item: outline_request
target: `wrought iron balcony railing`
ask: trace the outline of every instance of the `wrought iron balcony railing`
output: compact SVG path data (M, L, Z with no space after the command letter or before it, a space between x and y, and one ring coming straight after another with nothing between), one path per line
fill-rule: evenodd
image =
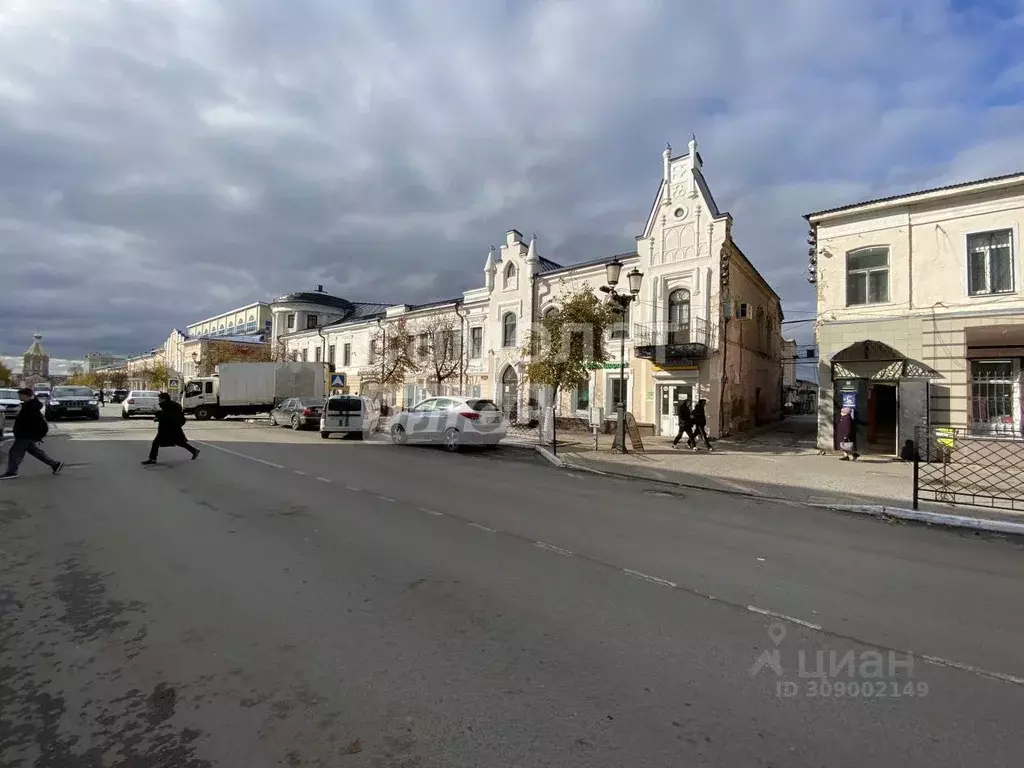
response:
M671 363L686 360L697 360L707 358L713 346L710 325L702 318L690 318L688 323L664 322L633 324L633 340L636 357L662 363Z

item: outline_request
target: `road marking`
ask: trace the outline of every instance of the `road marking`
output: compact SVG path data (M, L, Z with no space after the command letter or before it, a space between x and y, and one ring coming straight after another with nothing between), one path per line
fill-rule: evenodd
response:
M420 506L419 510L430 515L435 516L442 516L443 513L433 510L421 507Z
M554 552L562 555L571 556L575 554L568 550L541 541L537 541L533 544L540 548Z
M294 473L301 476L306 476L307 474L306 472L298 470L294 470Z
M283 465L268 461L252 456L238 452L215 445L201 441L193 441L194 443L217 450L221 451L228 454L278 469L284 469Z
M381 495L382 496L378 496L380 499L390 503L395 503L396 500L392 498Z
M361 492L361 489L359 488L348 485L344 485L345 489L351 492Z
M664 586L675 588L677 587L676 583L651 575L641 572L626 568L622 568L623 572L629 575L654 583Z
M955 669L968 672L977 675L1017 685L1024 685L1024 678L1019 677L1007 674L988 670L934 656L923 655L918 657L929 663L936 665Z
M316 480L326 483L331 483L332 481L331 479L322 477L317 477Z
M747 610L761 615L796 624L814 630L822 630L821 626L807 621L784 614L756 607L752 605L748 605Z
M487 527L475 522L469 522L468 525L475 528L485 531L485 532L496 533L497 531L496 529Z

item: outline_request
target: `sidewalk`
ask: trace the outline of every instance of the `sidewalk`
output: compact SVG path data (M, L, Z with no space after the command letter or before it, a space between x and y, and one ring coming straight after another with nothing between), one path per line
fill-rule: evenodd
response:
M815 445L813 421L798 417L751 435L713 441L713 451L691 451L682 441L679 448L673 448L669 437L643 437L645 452L611 453L612 435L600 435L596 451L593 438L573 435L565 445L559 445L557 456L567 467L716 491L766 497L850 511L952 524L935 516L965 518L1000 523L1024 524L1024 514L986 508L921 502L921 516L909 515L912 505L912 465L892 458L863 456L856 462L842 461L835 455L820 455ZM967 527L985 527L967 523Z

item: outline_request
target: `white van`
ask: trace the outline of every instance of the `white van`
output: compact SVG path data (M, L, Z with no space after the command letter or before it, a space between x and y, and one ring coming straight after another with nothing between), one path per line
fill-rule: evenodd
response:
M353 434L368 435L378 429L380 420L379 410L375 407L369 398L357 395L332 395L326 401L324 410L320 422L320 434L323 439L328 439L332 434L339 433L344 435Z

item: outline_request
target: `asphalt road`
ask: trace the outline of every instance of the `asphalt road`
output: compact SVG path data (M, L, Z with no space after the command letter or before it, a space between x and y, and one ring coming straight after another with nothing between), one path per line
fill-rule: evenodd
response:
M59 478L28 458L21 477L0 487L0 765L48 768L259 766L785 766L1020 766L1024 746L1019 717L1024 700L1024 551L1017 542L900 525L712 493L667 494L653 486L561 472L514 451L451 456L432 449L370 445L229 422L187 427L203 454L193 463L178 449L165 449L160 467L141 467L153 424L105 419L97 424L59 425L46 447L70 466Z

